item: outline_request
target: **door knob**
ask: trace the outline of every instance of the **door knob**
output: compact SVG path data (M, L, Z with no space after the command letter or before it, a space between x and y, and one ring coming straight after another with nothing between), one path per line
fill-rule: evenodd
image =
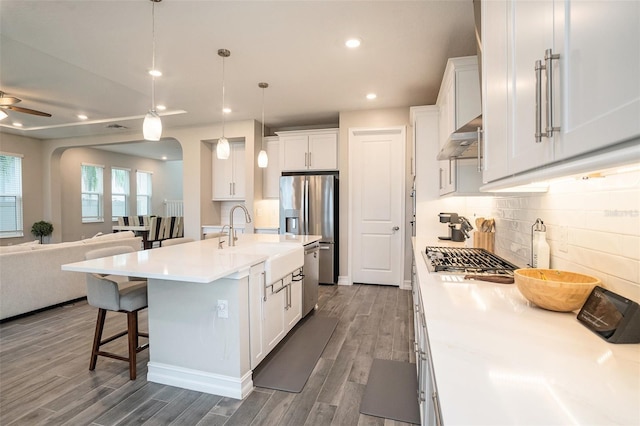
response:
M391 229L394 231L398 231L400 228L397 226L395 226Z

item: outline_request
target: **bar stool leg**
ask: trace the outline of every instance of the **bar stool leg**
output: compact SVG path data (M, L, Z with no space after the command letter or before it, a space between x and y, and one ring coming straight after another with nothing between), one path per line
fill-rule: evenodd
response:
M137 311L135 312L127 312L128 328L129 361L130 379L135 381L136 377L136 359L138 343L138 322Z
M92 351L89 369L91 372L95 369L102 336L103 331L105 322L106 314L107 313L105 309L99 309L96 323L96 327L94 335L94 339L92 347Z

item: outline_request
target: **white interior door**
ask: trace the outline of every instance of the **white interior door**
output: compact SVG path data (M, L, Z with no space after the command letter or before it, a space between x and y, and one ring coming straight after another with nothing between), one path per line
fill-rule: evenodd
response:
M405 127L379 129L351 129L349 139L350 241L350 259L352 282L357 283L381 284L400 286L403 272L404 201L403 197L405 186Z

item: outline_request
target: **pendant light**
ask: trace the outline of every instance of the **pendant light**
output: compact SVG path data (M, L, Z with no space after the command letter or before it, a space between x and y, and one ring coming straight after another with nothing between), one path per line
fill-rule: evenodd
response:
M148 72L151 76L151 108L145 116L143 124L143 135L145 140L154 141L160 140L162 132L162 123L160 117L156 111L155 98L155 80L156 76L160 76L161 74L155 67L155 4L163 0L150 0L152 3L152 69Z
M268 88L268 83L264 82L257 83L262 90L262 119L261 121L262 125L262 129L261 150L258 156L258 168L266 168L268 165L268 157L266 152L264 149L264 130L265 126L264 121L264 89Z
M216 152L217 158L225 160L229 158L230 152L230 148L228 140L224 137L225 121L225 111L224 113L225 105L225 58L230 57L230 51L226 49L218 49L218 55L222 57L222 120L222 137L218 140L216 148Z

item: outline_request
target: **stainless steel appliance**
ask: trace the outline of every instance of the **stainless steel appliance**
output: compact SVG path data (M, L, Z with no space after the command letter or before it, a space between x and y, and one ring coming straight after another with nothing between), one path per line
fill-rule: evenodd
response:
M303 278L302 297L303 301L302 312L302 317L304 317L315 308L318 300L319 268L319 252L320 250L319 243L316 242L305 246L305 250L303 272L304 277Z
M464 216L460 216L456 213L439 213L439 221L442 223L448 223L449 231L449 235L445 237L437 237L441 240L450 240L458 242L462 242L469 237L468 231L473 230L473 227L468 220Z
M321 235L319 258L319 282L325 284L337 284L338 266L338 178L336 173L317 174L295 173L284 173L280 180L280 230L282 234L289 233L297 235Z
M500 275L513 276L513 271L519 268L517 266L484 249L476 248L440 247L427 246L424 253L422 253L428 268L430 272L440 272L466 274L475 274Z

